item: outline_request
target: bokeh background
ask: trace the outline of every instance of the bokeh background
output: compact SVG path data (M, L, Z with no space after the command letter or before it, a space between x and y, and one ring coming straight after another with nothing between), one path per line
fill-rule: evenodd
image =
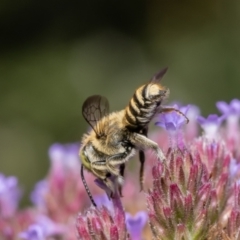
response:
M122 109L128 102L135 89L163 67L168 66L169 70L162 83L171 89L170 101L179 101L185 104L191 103L200 107L204 117L210 113L217 113L215 102L219 100L229 101L240 96L240 2L224 0L181 1L177 0L93 0L85 1L63 0L59 1L53 0L34 1L30 0L1 0L0 7L0 172L18 177L27 196L36 182L45 176L49 167L48 152L49 146L56 142L64 143L79 142L87 126L81 114L81 107L85 98L92 94L100 93L110 100L111 110Z

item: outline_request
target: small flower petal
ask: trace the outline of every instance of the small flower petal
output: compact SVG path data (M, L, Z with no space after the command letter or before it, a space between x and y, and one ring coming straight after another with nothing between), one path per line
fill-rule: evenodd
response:
M139 240L143 238L141 238L142 232L142 231L148 219L148 216L146 212L142 211L140 211L134 216L128 213L126 213L126 221L127 229L130 235L132 240Z

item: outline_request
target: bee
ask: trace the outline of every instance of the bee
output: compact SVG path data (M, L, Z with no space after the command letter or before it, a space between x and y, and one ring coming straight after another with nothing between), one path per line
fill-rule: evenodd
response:
M125 164L139 151L140 170L139 177L141 191L143 188L143 178L145 158L144 150L150 149L154 152L158 160L165 161L165 156L158 144L147 137L148 131L148 126L151 121L157 114L165 112L176 111L185 117L188 123L187 117L182 113L176 109L162 106L162 102L169 96L169 90L159 83L166 72L168 68L165 68L159 72L147 83L136 89L134 94L126 108L120 111L109 113L109 102L105 97L98 95L93 95L86 99L82 106L82 115L92 128L91 131L83 136L79 154L82 162L81 169L81 176L83 183L93 205L96 206L85 180L83 172L84 168L93 174L105 184L113 194L115 189L110 178L114 176L119 187L120 196L121 194L121 187L123 183Z

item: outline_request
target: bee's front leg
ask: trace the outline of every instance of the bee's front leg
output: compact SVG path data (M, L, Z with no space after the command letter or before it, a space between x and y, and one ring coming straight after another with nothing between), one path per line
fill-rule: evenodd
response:
M94 175L99 178L104 180L106 177L106 173L108 170L107 166L106 165L106 161L94 161L96 162L91 162L91 170Z
M110 191L110 193L107 192L107 195L110 197L112 197L115 191L115 187L112 180L110 179L111 177L112 172L110 172L108 167L106 163L107 162L103 160L101 161L96 161L91 163L91 168L92 172L97 178L101 179L106 186L107 186Z
M129 141L137 148L141 150L152 149L155 153L160 161L165 161L165 156L163 152L159 147L157 143L151 140L145 136L137 133L132 133L129 137Z

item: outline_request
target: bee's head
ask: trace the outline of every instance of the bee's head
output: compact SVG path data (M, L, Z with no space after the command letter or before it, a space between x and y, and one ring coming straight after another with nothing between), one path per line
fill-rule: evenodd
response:
M80 150L80 156L82 164L86 169L90 171L91 170L91 166L90 163L86 149L86 147L82 147Z
M169 89L168 89L163 86L159 84L154 83L149 86L148 91L146 95L146 97L152 101L152 100L156 100L161 101L166 99L169 95Z

